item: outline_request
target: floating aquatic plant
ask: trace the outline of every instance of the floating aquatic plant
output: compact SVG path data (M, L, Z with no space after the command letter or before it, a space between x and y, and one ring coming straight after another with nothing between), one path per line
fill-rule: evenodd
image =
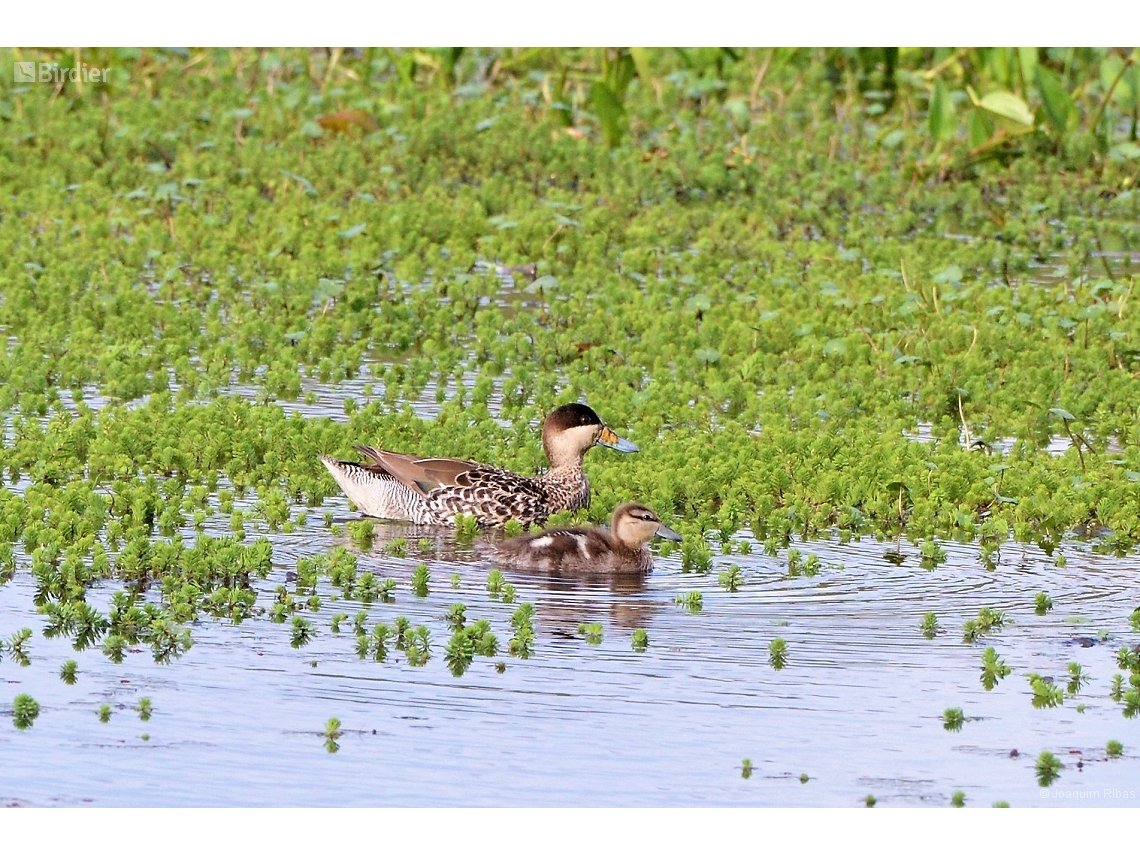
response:
M1026 675L1033 694L1032 703L1035 708L1051 708L1062 704L1064 695L1062 689L1054 684L1051 678L1043 677L1036 673L1030 673Z
M1035 602L1035 613L1039 616L1043 616L1053 609L1053 602L1047 593L1041 592L1036 595Z
M20 666L25 667L30 666L30 658L28 654L28 644L33 634L31 628L24 628L14 633L6 643L7 650L12 657Z
M466 619L466 605L462 603L456 603L450 606L443 619L450 625L453 630L458 630L464 627Z
M1011 669L997 653L991 645L984 650L982 656L982 667L981 682L986 691L990 691L1003 679L1011 673Z
M12 716L15 727L22 730L32 726L40 712L40 705L30 694L20 693L13 699Z
M603 628L600 623L595 622L591 623L582 623L578 625L577 631L579 635L584 637L588 644L597 645L601 643L603 639Z
M963 629L963 642L968 643L973 643L981 638L994 632L1003 627L1005 619L1003 611L984 607L979 612L978 619L970 619L965 622Z
M951 797L951 806L958 808L964 807L966 799L964 791L958 790L953 793Z
M713 559L711 549L703 536L696 537L686 537L682 544L682 573L708 574L712 568Z
M699 613L703 607L703 594L697 590L690 592L677 594L675 598L675 604L686 609L692 613Z
M456 515L454 522L457 540L462 541L470 541L479 531L479 525L477 519L473 516L461 513Z
M787 665L787 644L784 639L777 637L770 642L769 647L769 656L768 661L772 668L776 670L781 670Z
M343 734L342 727L340 720L334 717L330 717L326 723L323 733L325 743L326 751L331 754L337 753L340 747L337 741Z
M1120 674L1115 674L1112 679L1110 689L1110 698L1115 702L1119 703L1123 698L1124 693L1123 682L1123 676Z
M100 722L107 723L110 719L112 712L109 704L103 703L98 710L98 715Z
M949 708L944 711L943 718L943 726L946 731L957 732L961 730L963 724L966 720L961 708Z
M805 558L799 549L789 549L787 554L788 572L789 577L805 576L812 577L818 574L820 567L820 561L816 555L810 554Z
M153 710L151 698L143 696L139 701L135 708L139 715L140 720L145 722L150 720Z
M421 667L427 663L431 656L430 635L429 630L423 626L418 626L413 629L406 629L402 635L405 654L409 665L416 667Z
M1112 739L1107 742L1106 749L1106 756L1109 758L1117 758L1122 756L1123 752L1123 744L1117 740Z
M310 643L316 634L316 629L311 621L299 616L294 616L292 620L291 635L291 639L290 643L293 648L298 649Z
M743 574L741 569L738 565L733 564L726 570L718 574L718 583L727 591L731 593L738 591L743 583Z
M926 540L920 544L920 565L923 569L932 570L947 560L947 552L942 548L933 540Z
M511 623L514 633L508 645L508 652L513 656L526 659L534 654L535 644L535 635L532 620L534 612L534 605L527 603L522 603L511 616Z
M940 630L937 615L933 612L927 612L924 616L920 626L923 635L926 639L931 640L937 635Z
M1066 690L1068 696L1076 696L1084 686L1088 683L1090 679L1079 663L1073 662L1068 664L1068 670L1070 675Z
M1042 751L1035 761L1035 773L1040 787L1050 787L1057 779L1064 766L1058 758L1049 751Z
M749 758L745 758L742 760L741 773L741 777L746 780L752 776L753 768L753 764Z
M66 685L74 685L77 681L77 662L74 660L67 660L61 668L60 673L60 678Z
M375 535L375 525L372 520L364 519L366 520L351 521L345 524L355 544L363 550L371 548Z
M647 631L643 628L638 628L633 631L631 638L631 645L634 652L642 653L645 652L649 645L649 637Z
M429 566L425 563L419 563L413 571L411 582L411 586L414 593L417 597L427 597L429 593L429 584L431 579Z

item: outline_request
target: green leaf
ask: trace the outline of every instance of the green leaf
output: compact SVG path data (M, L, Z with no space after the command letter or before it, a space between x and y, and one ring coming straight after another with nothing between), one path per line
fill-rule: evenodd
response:
M1045 114L1057 132L1063 134L1067 129L1070 116L1074 114L1075 108L1072 98L1065 89L1061 80L1056 74L1047 68L1039 65L1036 70L1036 84L1042 99Z
M955 120L953 103L942 80L938 77L934 83L929 106L928 122L931 135L937 142L951 137L955 130Z
M823 356L846 356L848 349L847 342L843 339L839 338L834 338L826 342L822 350Z
M625 113L624 106L619 98L607 84L601 81L595 81L590 90L589 99L594 110L598 116L606 143L611 147L616 147L620 142L624 132L624 125Z
M303 123L301 130L304 135L311 138L319 138L324 135L324 131L320 125L312 121L307 121Z
M1035 47L1021 47L1017 49L1023 80L1026 84L1035 79L1036 70L1040 67L1038 63L1039 48Z
M896 148L902 143L905 138L905 132L900 129L895 129L884 136L880 142L881 146L888 149Z
M1034 122L1034 117L1028 106L1022 99L1010 92L1000 90L986 94L978 103L979 107L997 116L1008 120L1027 129L1032 129Z
M994 128L992 120L982 109L976 109L971 112L968 127L970 148L976 148L982 145L994 135Z
M959 265L951 265L934 274L931 279L938 284L942 284L961 283L963 276L963 271Z
M1115 161L1134 160L1140 158L1140 145L1134 142L1126 141L1113 146L1109 151L1109 158Z
M641 47L631 47L629 51L636 68L638 76L644 86L649 86L652 81L648 49Z

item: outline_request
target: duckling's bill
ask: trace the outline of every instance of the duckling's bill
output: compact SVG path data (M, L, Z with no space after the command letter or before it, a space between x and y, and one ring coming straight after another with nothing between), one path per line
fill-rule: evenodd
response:
M620 452L626 453L639 452L638 447L630 441L620 437L608 427L603 428L595 444L616 450Z
M682 542L682 537L679 533L663 524L660 524L655 536L675 542Z

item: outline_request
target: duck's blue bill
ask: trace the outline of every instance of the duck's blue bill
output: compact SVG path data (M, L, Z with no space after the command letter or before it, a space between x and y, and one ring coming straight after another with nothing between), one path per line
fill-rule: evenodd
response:
M595 443L624 453L638 452L638 447L633 443L620 437L607 427L604 428Z

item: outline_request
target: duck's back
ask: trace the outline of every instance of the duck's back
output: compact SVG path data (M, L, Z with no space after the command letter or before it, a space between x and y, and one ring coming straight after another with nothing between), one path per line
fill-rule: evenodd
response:
M648 571L651 567L651 556L646 548L633 549L619 542L609 533L600 529L575 527L562 529L554 529L505 541L496 547L496 554L499 561L508 566L531 570L618 573L635 573Z
M482 525L502 525L512 518L526 525L543 523L553 512L562 509L553 503L549 492L541 481L485 464L475 464L454 479L454 483L437 487L427 492L423 501L440 522L453 522L456 515L461 513L475 516Z

